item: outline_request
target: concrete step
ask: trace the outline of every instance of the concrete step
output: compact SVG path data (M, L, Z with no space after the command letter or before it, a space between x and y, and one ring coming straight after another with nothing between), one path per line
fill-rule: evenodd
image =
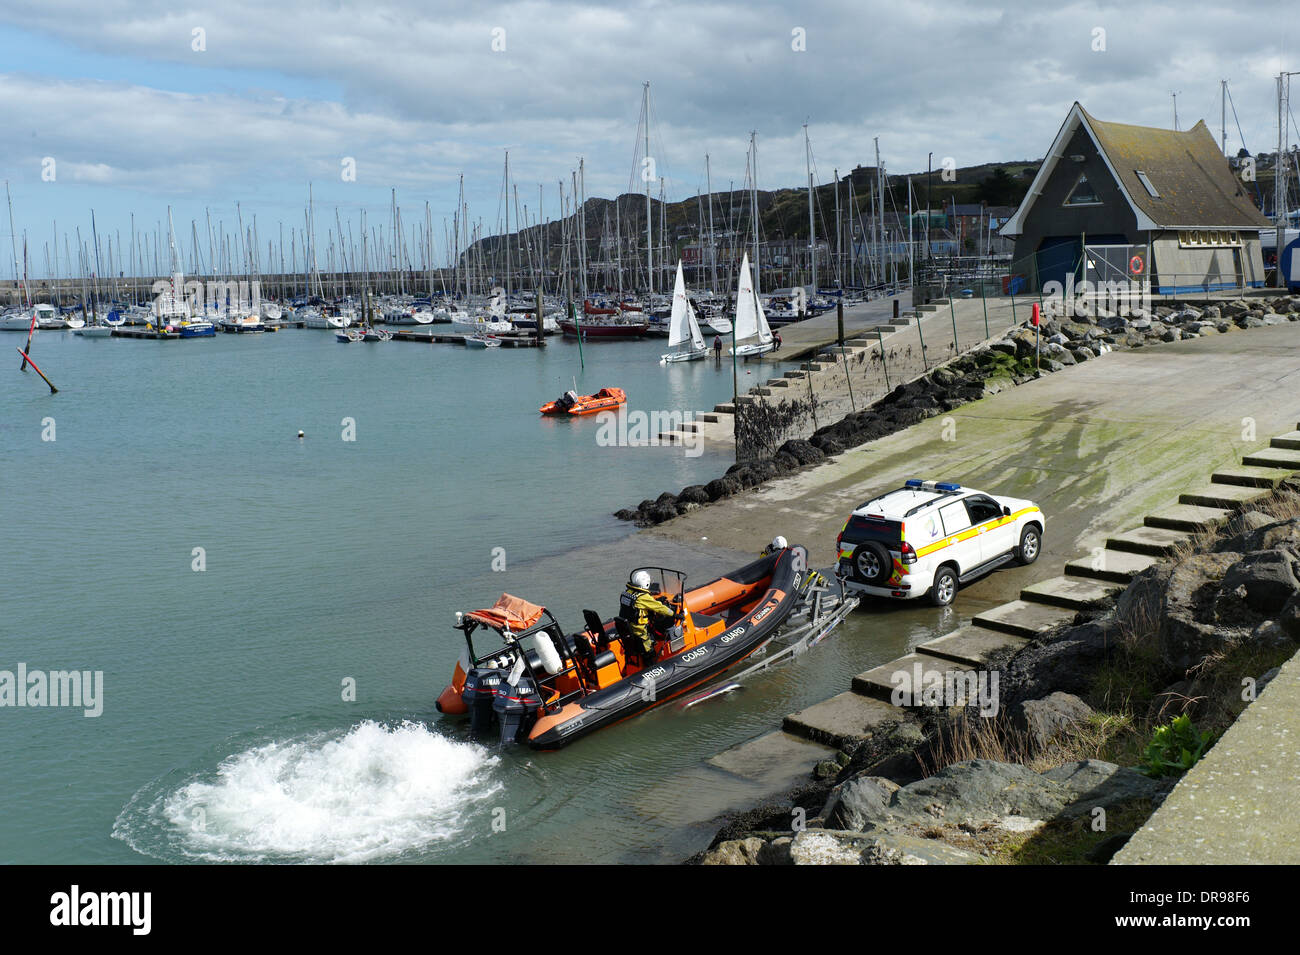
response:
M975 666L923 653L912 653L900 658L859 674L852 679L852 692L891 704L894 694L900 689L909 696L903 705L910 705L910 697L914 683L918 691L934 678L927 674L954 671L964 672L975 668ZM921 682L917 683L918 664ZM960 701L953 701L953 705L958 705Z
M838 748L849 742L861 741L887 723L894 722L905 717L905 713L887 703L850 691L846 691L784 718L782 730L802 738Z
M808 376L808 372L800 370L792 370L784 373L784 377L788 379L803 379Z
M1126 584L1138 574L1159 561L1157 556L1114 550L1104 550L1100 555L1080 558L1067 563L1065 569L1067 575Z
M937 312L940 306L936 304L925 304L916 306L916 311L922 313L930 313Z
M917 652L978 668L984 666L995 653L1009 649L1018 649L1029 642L1026 638L971 625L921 644L916 648Z
M845 340L845 346L851 348L863 348L878 344L874 338L854 338ZM874 327L868 330L874 332Z
M1269 445L1274 448L1278 448L1300 450L1300 429L1283 435L1272 438Z
M1114 594L1118 588L1109 582L1074 576L1060 576L1036 583L1022 590L1020 596L1025 601L1058 607L1078 609L1097 602L1105 600Z
M743 778L764 783L802 774L805 778L819 762L835 755L835 750L828 746L778 730L734 746L705 761L713 767Z
M721 423L724 416L723 412L704 412L699 415L699 420L708 423ZM724 413L725 417L729 419L733 416L729 413Z
M1107 548L1157 556L1165 556L1171 553L1177 546L1190 540L1191 535L1184 531L1144 526L1130 530L1107 539L1106 544Z
M1211 507L1234 509L1270 494L1269 490L1237 485L1213 483L1180 494L1179 503Z
M1016 600L991 609L976 616L973 623L977 626L1027 638L1032 638L1074 618L1076 611L1020 600Z
M1300 450L1280 447L1271 447L1245 456L1242 463L1246 465L1266 467L1283 468L1294 472L1300 470Z
M1291 469L1242 465L1213 472L1211 479L1213 483L1240 485L1238 486L1273 489L1292 473Z
M1230 509L1189 504L1176 504L1144 517L1145 526L1192 532L1203 530L1226 521L1233 513Z
M790 388L790 381L786 378L782 377L782 378L771 379L765 384L769 388Z
M734 415L735 409L733 403L721 403L714 406L714 412L721 414Z

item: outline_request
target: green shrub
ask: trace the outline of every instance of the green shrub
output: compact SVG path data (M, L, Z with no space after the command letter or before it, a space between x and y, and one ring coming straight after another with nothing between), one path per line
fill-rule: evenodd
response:
M1181 775L1193 766L1202 756L1213 741L1213 733L1198 731L1187 714L1182 714L1169 723L1156 728L1144 754L1143 772L1152 777Z

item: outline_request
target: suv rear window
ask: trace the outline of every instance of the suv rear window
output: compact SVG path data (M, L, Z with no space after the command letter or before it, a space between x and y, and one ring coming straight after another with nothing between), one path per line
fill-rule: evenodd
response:
M850 517L843 534L843 541L855 544L870 540L885 543L897 544L902 542L902 522L881 518L867 517L854 515Z

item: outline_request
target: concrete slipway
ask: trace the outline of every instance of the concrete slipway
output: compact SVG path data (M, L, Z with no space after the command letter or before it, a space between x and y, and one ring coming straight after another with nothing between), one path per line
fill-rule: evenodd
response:
M834 539L850 509L911 477L953 480L996 493L1034 499L1048 515L1042 557L1031 567L998 571L962 590L957 599L985 605L972 624L924 643L906 657L857 675L848 691L785 718L783 729L731 749L710 761L712 770L733 774L746 797L796 781L836 746L899 714L888 702L892 673L919 661L929 668L976 668L991 649L1020 642L1073 616L1076 608L1117 588L1197 529L1224 519L1231 509L1261 495L1300 465L1300 325L1290 324L1110 354L972 404L838 456L821 466L695 511L644 533L672 541L752 551L754 542L777 531L808 546L815 566L829 566L834 558ZM1279 697L1296 683L1279 680Z

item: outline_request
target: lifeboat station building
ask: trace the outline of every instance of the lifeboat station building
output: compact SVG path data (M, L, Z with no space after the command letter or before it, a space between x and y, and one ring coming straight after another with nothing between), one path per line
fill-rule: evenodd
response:
M1024 275L1030 287L1041 291L1048 282L1059 282L1063 288L1083 283L1149 281L1153 294L1178 294L1263 286L1265 278L1259 231L1274 227L1255 206L1248 191L1254 187L1233 172L1203 120L1186 132L1099 121L1075 102L1021 204L999 232L1014 241L1012 274Z

